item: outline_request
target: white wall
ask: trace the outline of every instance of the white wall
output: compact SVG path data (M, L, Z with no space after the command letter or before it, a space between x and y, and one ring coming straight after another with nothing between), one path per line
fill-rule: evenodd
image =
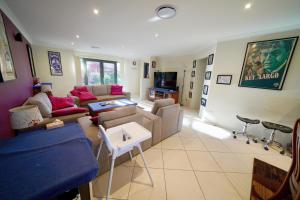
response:
M238 87L238 84L245 54L246 46L248 42L295 36L300 36L300 30L279 33L276 33L268 35L228 41L218 43L215 56L213 73L212 74L212 79L209 91L209 96L205 110L201 114L205 120L212 123L226 128L230 130L241 128L241 124L235 117L236 114L250 118L256 118L286 125L292 127L296 119L300 117L300 54L299 41L296 47L285 81L282 91L278 91L252 88ZM232 85L222 85L216 84L216 78L218 74L233 74ZM250 127L249 131L253 134L261 136L268 132L260 125L255 125ZM291 139L283 134L277 136L278 140L285 143Z
M140 78L140 69L142 68L143 62L139 61L135 61L137 65L133 65L133 60L128 60L124 62L124 68L123 83L127 91L130 91L132 96L138 96L140 93L140 82L139 84Z
M69 92L76 84L76 72L74 55L73 51L69 50L61 49L57 49L39 46L34 45L32 49L33 51L34 64L35 64L37 78L38 76L42 82L51 82L53 85L53 91L54 95L59 96L66 96ZM48 58L48 51L56 51L60 52L61 56L62 68L63 72L63 76L51 76L50 72L50 68Z

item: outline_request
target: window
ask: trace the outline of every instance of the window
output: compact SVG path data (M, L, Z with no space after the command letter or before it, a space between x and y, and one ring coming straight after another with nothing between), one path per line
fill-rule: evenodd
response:
M84 82L86 85L90 85L109 84L116 84L121 82L120 77L120 64L114 61L109 61L85 58L81 60L83 61Z

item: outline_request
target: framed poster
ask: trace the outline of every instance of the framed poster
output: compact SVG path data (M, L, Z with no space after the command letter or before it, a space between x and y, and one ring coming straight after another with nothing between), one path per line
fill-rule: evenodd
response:
M191 73L191 77L195 77L195 71L192 71Z
M248 43L246 50L242 69L240 77L239 86L242 87L247 87L267 89L277 90L281 90L288 70L289 65L293 55L294 50L298 40L298 37L289 37L291 38L286 38L253 42Z
M214 54L210 54L208 57L208 65L209 65L213 64Z
M190 81L190 88L192 91L193 87L193 81Z
M31 46L28 44L26 44L28 56L30 64L31 69L32 77L36 77L36 73L34 63L32 52Z
M208 94L208 90L209 86L208 85L204 85L203 88L203 94L206 95Z
M211 71L207 71L205 74L205 80L210 80L211 76Z
M220 84L230 85L231 84L232 76L233 75L218 75L217 78L217 82L215 83Z
M61 57L59 52L48 51L48 56L50 68L50 72L52 76L62 76L63 74L61 61Z
M205 98L201 98L201 106L207 107L206 106L207 100Z
M192 97L192 93L193 92L189 91L189 96L190 100Z
M16 79L16 75L13 61L10 48L8 38L7 40L6 30L1 13L0 15L0 59L0 82L3 82L12 80Z
M151 63L151 67L154 68L156 68L156 61L152 61Z
M196 68L197 61L195 59L193 62L193 68Z

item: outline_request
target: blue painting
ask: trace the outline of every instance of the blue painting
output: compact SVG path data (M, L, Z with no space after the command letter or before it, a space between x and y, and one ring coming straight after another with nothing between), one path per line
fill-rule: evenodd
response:
M54 76L62 76L63 74L61 61L61 57L59 52L56 52L48 51L48 56L50 68L51 75Z
M242 71L239 84L240 87L249 87L266 89L281 90L283 85L286 74L298 39L298 37L290 37L292 38L287 38L271 40L255 42L248 43Z

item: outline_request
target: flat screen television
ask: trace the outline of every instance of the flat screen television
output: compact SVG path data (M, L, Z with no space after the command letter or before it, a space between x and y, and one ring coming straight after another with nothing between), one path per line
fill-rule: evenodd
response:
M154 72L154 87L157 88L161 88L165 89L176 90L177 82L177 72Z

